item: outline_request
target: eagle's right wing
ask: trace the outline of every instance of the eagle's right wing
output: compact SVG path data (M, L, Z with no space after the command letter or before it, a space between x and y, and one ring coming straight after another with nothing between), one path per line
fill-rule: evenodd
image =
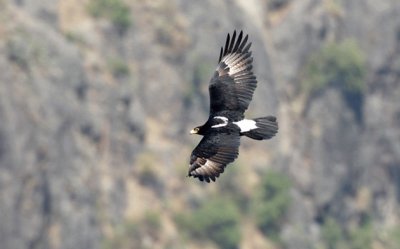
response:
M240 138L239 134L216 133L212 133L203 137L198 146L193 151L191 155L188 175L197 178L202 181L210 182L210 180L215 181L218 176L223 172L226 165L234 161L238 156L238 148L240 144Z
M233 34L231 39L228 33L225 46L226 47L221 49L218 66L210 82L209 88L210 98L210 113L212 114L221 111L227 110L243 112L247 109L257 84L257 80L252 71L252 63L253 59L249 50L252 43L247 44L248 36L247 34L243 40L243 34L242 30L236 40L236 30Z

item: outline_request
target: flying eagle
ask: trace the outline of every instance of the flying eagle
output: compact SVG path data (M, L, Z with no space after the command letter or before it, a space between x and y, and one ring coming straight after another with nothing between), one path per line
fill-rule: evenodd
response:
M244 135L253 139L260 140L269 139L277 133L278 129L278 125L275 117L270 116L253 119L245 119L244 113L248 107L257 84L256 78L252 71L252 58L250 49L251 43L247 43L248 39L248 34L243 39L243 31L236 38L236 31L233 32L232 39L228 33L226 40L225 47L221 49L217 68L209 84L210 104L210 108L209 117L206 123L191 130L190 134L198 134L204 136L198 145L191 154L189 168L188 176L197 178L201 181L211 182L210 180L215 181L220 174L224 172L226 165L234 161L238 156L238 150L240 143L240 137Z

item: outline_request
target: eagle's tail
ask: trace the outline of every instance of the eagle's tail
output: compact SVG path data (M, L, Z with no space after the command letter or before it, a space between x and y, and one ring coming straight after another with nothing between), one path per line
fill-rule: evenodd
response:
M275 116L268 116L266 117L262 117L254 119L252 120L255 121L255 128L248 130L250 131L242 132L241 134L256 140L263 140L272 138L278 131L278 124Z

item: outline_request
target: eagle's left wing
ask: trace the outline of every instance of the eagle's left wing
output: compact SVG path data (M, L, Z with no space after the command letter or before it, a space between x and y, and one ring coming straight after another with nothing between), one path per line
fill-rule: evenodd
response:
M252 63L253 59L250 50L251 43L247 43L248 38L247 34L243 39L243 34L242 30L237 38L236 36L236 30L231 37L228 33L225 47L221 49L218 66L210 82L209 88L210 98L210 114L227 110L243 112L247 109L252 97L257 84L256 78L252 71Z
M210 182L210 180L215 181L218 176L223 172L226 165L232 162L237 158L238 154L238 148L240 144L240 138L239 134L216 133L212 133L203 137L199 144L193 151L191 155L188 176L191 176L197 178L202 181Z

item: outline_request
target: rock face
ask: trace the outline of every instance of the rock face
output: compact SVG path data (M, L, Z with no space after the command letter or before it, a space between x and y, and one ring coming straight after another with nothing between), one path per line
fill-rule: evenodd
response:
M140 149L144 136L144 128L140 122L142 111L132 93L124 93L116 86L108 86L105 81L91 79L85 68L80 51L61 34L24 11L10 6L7 10L3 10L2 18L16 17L14 22L6 24L0 50L3 55L0 62L2 73L0 89L0 117L2 121L0 127L1 146L0 155L1 201L0 210L2 214L0 230L0 237L3 248L100 248L101 236L98 205L102 197L114 199L109 205L120 210L124 208L123 185L108 186L112 189L117 188L110 196L101 194L103 190L101 172L105 161L110 165L130 165L133 159ZM112 217L116 219L121 218L121 212L115 212ZM111 152L114 156L108 159Z
M117 1L121 7L129 9L129 27L123 32L115 27L121 20L112 15L97 16L88 8L90 1L18 1L0 1L0 129L0 234L1 248L137 248L124 244L120 230L126 231L139 248L162 248L178 246L185 239L174 220L177 213L196 206L217 190L184 179L189 152L198 141L186 135L191 128L206 120L208 109L208 81L227 32L241 28L250 35L253 46L255 72L259 83L248 114L251 118L271 113L279 118L280 130L278 136L269 142L255 143L244 141L241 156L247 164L239 166L246 177L238 192L249 193L259 179L258 173L270 168L284 172L292 178L292 204L281 227L280 237L285 248L330 248L322 235L327 220L333 218L344 231L353 231L354 227L361 227L366 218L371 222L378 235L372 239L376 248L382 248L380 233L400 225L400 3L389 0L377 1L369 0L241 1L136 1L132 3ZM339 89L329 85L316 95L306 94L301 88L304 67L311 55L328 42L338 42L346 39L354 40L365 55L367 73L365 78L366 86L362 94L361 122ZM128 229L130 224L140 225L149 210L158 214L162 227L157 232ZM244 236L240 245L249 247L269 245L269 237L256 234L254 239ZM250 231L258 230L247 223L242 226ZM185 241L186 245L197 246L197 242Z

